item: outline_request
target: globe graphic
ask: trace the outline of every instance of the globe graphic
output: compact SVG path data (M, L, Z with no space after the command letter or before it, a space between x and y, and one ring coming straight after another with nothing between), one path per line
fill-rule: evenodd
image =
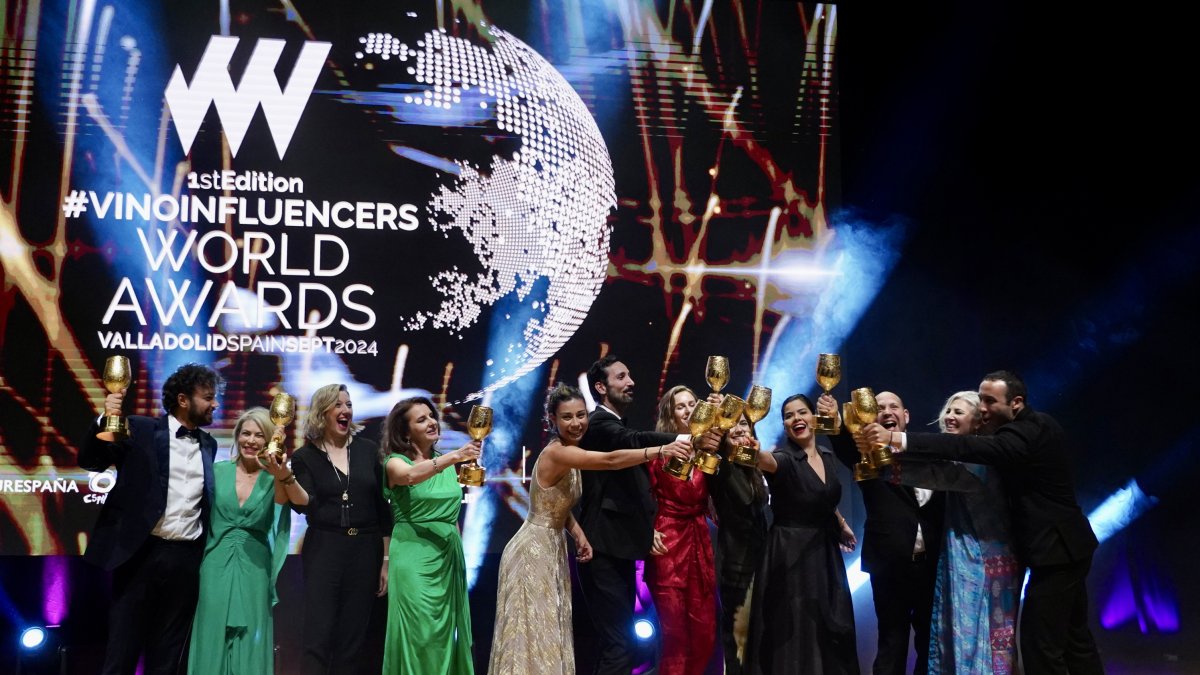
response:
M521 40L499 28L482 23L451 34L440 28L426 29L413 12L406 19L360 36L354 55L357 69L369 69L377 86L355 94L355 101L386 109L394 123L424 130L429 139L457 131L488 139L470 156L435 157L441 145L397 143L393 152L440 169L438 186L429 192L423 222L445 237L466 241L479 264L468 272L453 264L421 277L419 290L433 299L425 308L398 316L399 326L404 332L441 332L451 337L471 331L487 330L493 345L483 366L482 388L463 399L470 400L518 379L552 357L581 325L607 274L610 227L607 217L616 204L612 163L600 131L584 102L554 66Z

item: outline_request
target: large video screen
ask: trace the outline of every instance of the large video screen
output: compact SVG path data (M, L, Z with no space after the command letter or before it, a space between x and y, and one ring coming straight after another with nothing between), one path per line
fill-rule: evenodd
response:
M548 385L577 381L596 358L613 352L629 365L637 383L631 423L649 428L656 398L675 383L707 393L703 363L713 353L730 357L734 394L761 383L784 395L814 390L816 354L836 350L892 263L883 237L835 221L838 198L837 11L834 5L784 2L316 2L52 2L6 4L0 84L0 420L0 554L80 554L116 473L79 470L75 458L106 393L100 375L106 357L124 355L133 365L126 414L159 415L162 382L181 363L210 363L226 380L212 432L227 458L236 416L287 391L299 401L299 420L288 428L288 446L300 446L308 398L321 384L346 383L365 434L377 436L381 418L400 398L426 394L445 408L443 448L464 443L462 418L473 403L485 402L497 411L482 457L489 482L465 492L468 557L505 542L489 533L522 512L531 463L546 440L541 402ZM757 429L768 440L781 429L773 413ZM304 519L296 518L293 545L302 543Z

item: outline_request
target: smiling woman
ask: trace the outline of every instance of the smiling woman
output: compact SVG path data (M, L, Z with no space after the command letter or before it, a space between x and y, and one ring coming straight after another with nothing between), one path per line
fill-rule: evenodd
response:
M293 504L293 509L307 516L308 525L301 551L304 570L304 634L303 673L359 672L363 643L374 598L386 590L387 568L383 553L391 533L391 516L381 491L383 473L376 444L355 434L362 428L353 421L353 404L345 384L329 384L318 389L312 396L305 425L305 444L291 457L295 477L309 497L307 505Z
M582 487L580 469L611 470L626 468L668 455L686 458L691 446L682 440L662 446L601 452L586 451L576 446L588 428L588 416L582 393L573 387L559 383L547 396L545 409L554 437L541 453L534 466L530 492L530 508L525 522L504 549L499 568L497 607L489 675L531 675L574 672L571 592L564 529L575 539L578 562L587 563L592 557L591 545L570 511L580 498Z

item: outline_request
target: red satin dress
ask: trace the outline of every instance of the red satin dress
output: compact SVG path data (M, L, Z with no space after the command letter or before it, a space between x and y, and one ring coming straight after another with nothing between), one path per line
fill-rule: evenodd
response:
M709 496L705 474L695 469L687 482L662 472L663 459L648 464L652 493L657 503L654 530L661 532L668 552L660 556L650 555L645 564L646 578L658 614L663 648L658 672L664 675L702 675L713 653L716 636L716 585L712 542L706 518Z

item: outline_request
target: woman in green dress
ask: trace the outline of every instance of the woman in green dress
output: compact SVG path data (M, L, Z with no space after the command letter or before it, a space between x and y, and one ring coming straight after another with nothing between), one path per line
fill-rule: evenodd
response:
M189 657L189 672L198 675L254 675L274 672L272 608L277 601L275 580L287 554L290 530L290 510L282 506L290 500L302 504L308 499L283 459L271 458L262 463L256 457L269 438L282 435L271 422L266 408L252 408L239 417L234 427L235 451L230 460L214 463L213 501L203 561L200 570L199 601L194 619Z
M441 454L434 448L440 436L440 419L431 400L419 397L402 400L393 407L385 420L382 436L387 488L395 521L389 549L388 616L383 669L384 675L446 673L472 675L472 639L463 548L458 523L462 491L453 471L444 471L454 464L479 457L480 443L475 440L452 452Z

